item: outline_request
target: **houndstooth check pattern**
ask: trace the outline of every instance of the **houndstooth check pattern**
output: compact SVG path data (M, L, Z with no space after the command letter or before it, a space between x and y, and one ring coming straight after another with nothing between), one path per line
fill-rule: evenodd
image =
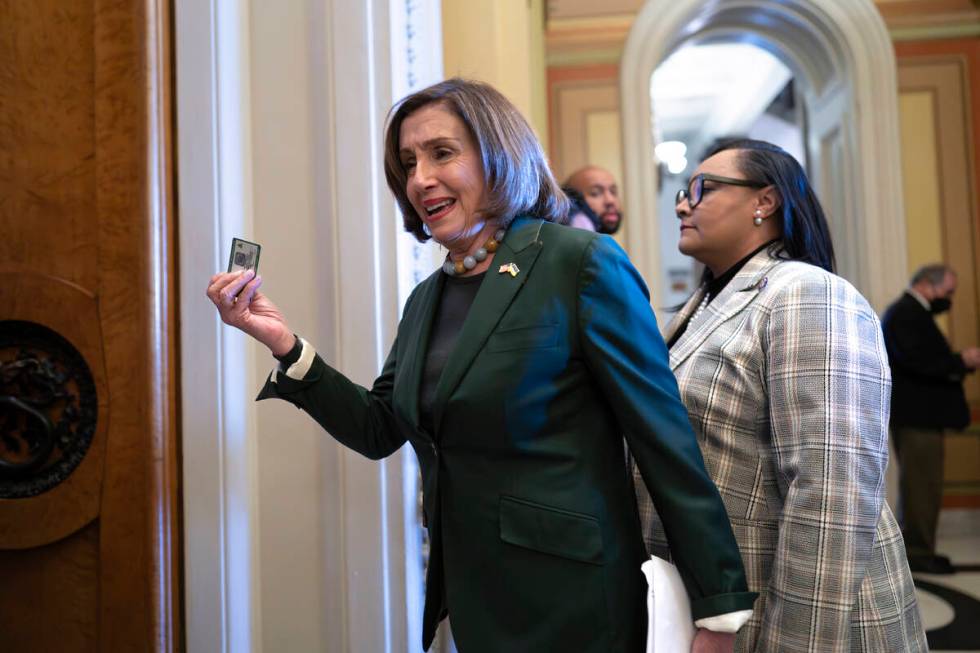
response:
M927 650L901 534L884 495L891 376L877 318L865 299L845 280L805 263L781 261L764 251L752 258L705 311L691 321L669 356L709 471L723 496L744 561L750 590L760 592L752 619L738 634L736 651L781 653L800 651L903 653ZM634 466L639 505L648 547L656 554L670 556L662 527ZM702 294L697 292L665 330L668 337L698 305Z

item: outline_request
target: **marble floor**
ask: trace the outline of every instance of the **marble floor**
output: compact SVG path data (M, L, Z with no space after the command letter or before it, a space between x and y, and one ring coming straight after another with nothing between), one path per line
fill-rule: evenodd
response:
M920 609L929 642L930 651L948 653L980 652L980 509L947 509L941 513L937 547L939 553L949 556L957 570L956 574L948 575L914 574Z

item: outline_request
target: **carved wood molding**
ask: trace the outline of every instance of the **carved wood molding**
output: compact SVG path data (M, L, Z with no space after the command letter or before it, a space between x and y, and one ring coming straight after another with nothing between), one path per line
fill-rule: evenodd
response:
M85 456L91 443L98 417L96 392L90 370L79 352L64 338L54 331L34 322L15 320L0 320L0 497L10 499L34 497L54 487L67 479Z
M100 520L100 552L102 562L100 627L105 650L125 650L139 641L159 651L180 647L180 537L175 360L176 334L176 305L172 202L172 147L170 3L166 0L142 0L121 3L114 0L96 0L94 36L95 60L95 184L99 250L99 295L108 383L114 405L139 407L135 410L115 411L109 428ZM123 605L131 612L129 619L117 617Z
M62 539L84 527L99 515L107 432L110 417L108 393L98 305L95 297L80 287L62 279L31 273L0 272L0 305L5 306L4 317L8 320L19 320L49 329L65 340L76 350L90 373L96 398L95 408L98 418L84 456L56 484L54 478L39 481L41 492L20 492L17 498L0 499L0 549L21 549L40 546ZM14 357L15 352L5 348L7 362ZM24 343L30 335L25 333Z

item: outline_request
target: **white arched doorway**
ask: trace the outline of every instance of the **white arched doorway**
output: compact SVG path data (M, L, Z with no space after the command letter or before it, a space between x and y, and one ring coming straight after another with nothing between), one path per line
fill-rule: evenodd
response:
M809 121L807 132L810 176L828 213L837 252L838 272L855 284L880 311L904 284L906 277L906 249L900 161L895 59L892 44L880 15L871 0L721 0L707 4L701 0L648 0L636 17L623 54L620 79L624 141L623 145L628 215L644 217L632 220L627 242L632 258L657 297L665 282L661 268L657 204L658 173L651 127L654 119L650 98L650 75L667 56L684 44L717 41L747 41L766 49L785 63L802 83Z

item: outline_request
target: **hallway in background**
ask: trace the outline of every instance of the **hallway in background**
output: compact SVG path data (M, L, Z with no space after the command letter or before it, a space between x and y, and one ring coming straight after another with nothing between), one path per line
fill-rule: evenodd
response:
M950 508L943 511L940 517L937 550L951 558L957 573L950 575L913 574L917 589L919 604L930 648L933 653L953 652L962 653L975 653L980 651L980 508Z

